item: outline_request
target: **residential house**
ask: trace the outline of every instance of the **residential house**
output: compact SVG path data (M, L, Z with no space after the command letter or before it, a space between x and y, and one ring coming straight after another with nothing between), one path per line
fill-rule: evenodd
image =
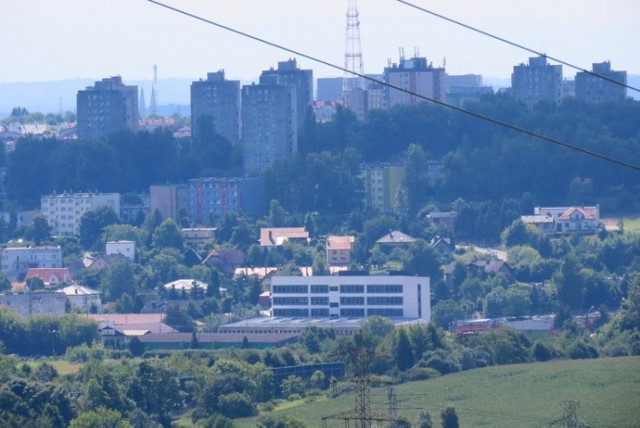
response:
M32 278L37 278L41 279L46 287L56 287L62 284L71 284L73 281L72 277L68 268L28 268L25 278L25 282Z
M351 254L355 238L354 236L338 236L332 235L327 237L326 242L326 254L327 264L330 266L340 266L349 265L351 262Z
M392 230L387 234L386 234L377 240L376 243L381 245L388 246L401 246L410 244L415 242L415 238L412 237L400 231L396 230Z
M211 241L215 241L215 234L218 228L207 228L202 227L198 228L183 228L182 230L185 242L186 245L196 246L202 242Z
M452 244L450 239L446 238L436 235L430 240L430 244L436 251L442 263L450 263L453 259L453 252L456 248Z
M98 309L101 305L101 296L102 292L78 285L71 285L56 291L62 293L66 296L68 301L71 306L83 309L88 309L92 306Z
M230 276L234 274L235 270L243 265L245 257L243 250L227 248L229 249L218 249L211 251L203 261L202 263L210 267L217 269L225 275Z
M298 240L303 240L308 243L309 239L309 233L302 227L293 227L289 228L261 228L260 233L260 238L259 242L261 247L275 247L284 245L287 241L295 239Z
M585 233L596 232L601 226L600 220L599 205L594 206L549 207L534 207L534 216L521 216L521 220L526 223L532 224L544 233L557 233L561 234L565 233L578 232Z
M427 215L427 219L434 224L443 228L450 231L453 231L455 227L455 222L457 218L457 212L453 211L448 212L432 212Z
M0 250L0 268L2 272L10 278L22 278L27 272L29 268L62 268L62 251L60 246L44 246L42 247L5 247Z
M135 242L126 240L118 240L116 241L108 241L106 244L106 252L105 250L107 256L116 255L121 255L125 257L131 261L135 261Z

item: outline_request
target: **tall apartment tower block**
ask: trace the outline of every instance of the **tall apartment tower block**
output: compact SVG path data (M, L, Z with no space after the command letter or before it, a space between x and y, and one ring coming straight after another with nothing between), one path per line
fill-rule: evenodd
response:
M274 76L278 77L278 84L288 86L295 89L295 95L296 105L295 109L298 125L301 125L305 119L307 108L312 106L313 94L313 74L312 70L305 70L298 68L296 59L288 59L290 60L278 62L278 68L263 71L260 78Z
M562 65L549 65L546 56L541 56L529 58L528 65L520 64L513 67L512 79L512 95L514 99L524 102L527 106L531 107L539 102L544 100L559 103L562 97Z
M445 101L445 83L446 73L444 68L434 67L428 63L426 57L418 57L416 54L413 58L405 59L401 53L399 64L392 64L384 69L384 78L385 82L391 85L410 91L411 93L404 92L388 87L384 87L384 100L386 108L390 108L396 105L414 105L424 101L423 99L413 94L417 94L440 101Z
M106 137L111 133L123 129L137 130L139 119L138 87L133 85L124 85L121 76L115 76L95 82L95 86L90 86L83 90L78 91L77 96L78 137L82 139L98 139Z
M577 72L575 80L575 93L576 97L593 103L626 98L626 93L627 75L627 71L612 71L610 61L599 63L593 63L592 68L593 75L585 72ZM602 76L617 82L621 83L621 85L616 84L598 76Z
M280 160L287 159L297 152L298 126L296 111L296 88L280 84L279 76L261 76L259 84L244 86L242 92L243 167L245 174L256 174Z
M234 145L238 143L241 137L240 110L240 82L236 80L226 80L224 70L207 74L207 79L191 83L191 118L192 134L196 139L200 136L202 121L206 120L210 121L215 131Z

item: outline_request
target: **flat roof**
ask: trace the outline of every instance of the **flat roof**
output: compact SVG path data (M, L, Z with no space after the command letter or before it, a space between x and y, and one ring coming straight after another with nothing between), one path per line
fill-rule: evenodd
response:
M269 317L258 317L232 323L220 325L225 328L244 328L267 327L307 327L342 328L348 327L353 328L359 327L362 323L368 319L367 317L355 318L307 318ZM411 318L397 318L392 320L396 326L403 325L408 325L418 323L427 323L426 320Z

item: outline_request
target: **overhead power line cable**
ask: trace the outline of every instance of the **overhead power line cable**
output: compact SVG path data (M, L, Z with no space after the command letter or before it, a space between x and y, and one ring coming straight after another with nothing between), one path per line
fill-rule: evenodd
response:
M640 92L640 89L629 85L625 83L583 68L557 58L548 55L504 38L490 33L448 17L405 0L395 0L399 2L420 11L431 15L457 25L507 44L537 55L540 56L544 56L551 60L574 69L623 87L635 91Z
M505 128L510 129L553 144L631 169L636 171L640 171L640 165L635 164L618 159L599 153L534 132L499 120L494 118L443 102L409 90L374 78L363 74L348 70L343 67L304 53L233 28L225 25L166 4L156 0L147 0L148 2L188 17L264 44L307 59L334 69L339 70L395 90L402 92L447 108L494 124Z

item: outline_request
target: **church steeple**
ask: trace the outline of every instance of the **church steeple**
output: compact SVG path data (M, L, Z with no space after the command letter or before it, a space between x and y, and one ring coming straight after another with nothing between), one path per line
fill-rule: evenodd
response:
M140 97L139 104L139 114L141 118L145 118L147 116L146 103L144 93L144 89L145 88L141 87Z

